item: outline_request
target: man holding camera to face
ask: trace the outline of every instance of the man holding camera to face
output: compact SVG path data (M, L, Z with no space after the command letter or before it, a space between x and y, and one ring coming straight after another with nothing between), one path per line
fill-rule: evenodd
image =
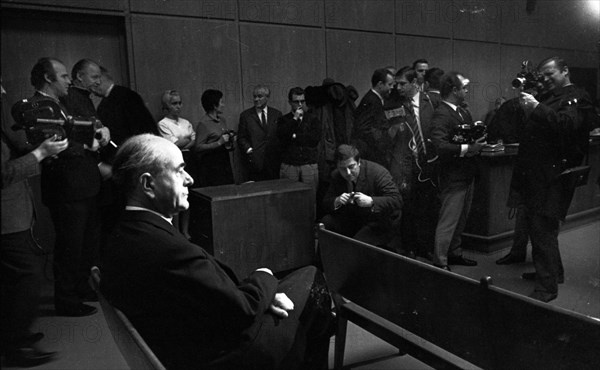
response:
M334 154L337 167L332 174L330 186L323 200L323 208L327 215L321 220L327 229L373 245L386 246L392 239L394 228L399 223L402 198L399 191L390 174L384 167L374 162L361 159L357 147L344 144L339 146Z
M587 155L592 118L595 113L589 95L571 83L569 69L564 60L558 57L552 57L542 61L537 67L546 91L538 97L526 92L520 92L519 102L525 113L526 121L521 135L518 155L512 176L508 205L512 207L523 207L528 231L532 244L532 253L535 273L524 273L522 277L528 280L535 280L535 288L529 297L545 302L555 299L558 293L558 284L564 280L564 272L558 245L559 224L565 217L574 193L575 184L568 181L560 174L566 169L581 165L583 159Z

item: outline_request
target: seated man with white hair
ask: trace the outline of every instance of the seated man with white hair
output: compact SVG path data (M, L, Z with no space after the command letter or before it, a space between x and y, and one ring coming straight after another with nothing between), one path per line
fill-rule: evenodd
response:
M193 182L185 167L180 150L168 140L153 135L145 134L130 138L119 149L113 167L114 180L127 199L125 211L108 243L102 266L102 290L113 305L123 311L163 363L170 369L202 368L207 369L327 369L329 339L332 333L331 299L321 273L313 266L301 268L279 281L268 268L259 268L241 281L230 268L188 240L171 224L173 215L188 208L188 188Z

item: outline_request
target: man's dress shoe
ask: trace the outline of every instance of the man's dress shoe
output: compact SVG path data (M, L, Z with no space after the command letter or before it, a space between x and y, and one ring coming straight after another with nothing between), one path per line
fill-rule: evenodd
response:
M501 258L496 261L496 264L501 265L508 265L516 263L521 263L525 261L525 256L519 257L510 253L505 256Z
M534 272L526 272L522 274L522 279L527 280L535 280L536 278L536 273ZM559 284L563 284L564 282L564 276L559 276L557 280L558 285Z
M548 302L553 300L557 298L557 293L551 293L535 290L528 296L531 298L544 302Z
M88 316L96 313L98 308L81 303L77 305L72 307L57 307L56 312L58 316L64 316L77 317Z
M447 271L451 271L450 267L447 265L435 265L434 263L434 266Z
M448 264L451 265L477 266L477 262L473 260L468 259L462 256L448 256Z
M56 352L46 352L34 347L24 347L11 350L7 352L5 357L7 366L24 367L29 367L38 366L53 360L56 356Z

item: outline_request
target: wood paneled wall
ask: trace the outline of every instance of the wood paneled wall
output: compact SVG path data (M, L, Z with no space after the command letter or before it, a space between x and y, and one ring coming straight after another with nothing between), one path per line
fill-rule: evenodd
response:
M564 57L572 67L599 68L600 15L590 10L586 1L545 0L536 2L532 14L526 12L526 1L493 0L477 1L447 0L0 0L2 10L1 39L1 58L3 85L15 99L30 95L29 70L40 56L55 56L63 60L69 70L79 58L87 57L98 60L108 68L120 83L129 85L140 93L157 119L161 118L160 101L161 91L174 88L181 92L184 103L182 116L196 122L204 114L199 99L204 89L215 88L224 91L226 120L236 130L240 112L251 105L253 86L260 83L272 87L271 105L285 112L289 109L286 92L293 86L320 85L325 76L355 87L362 96L370 87L370 78L374 69L390 65L400 68L419 58L428 58L431 67L462 71L471 81L469 102L475 119L482 119L498 96L513 97L510 84L524 59L537 61L554 54ZM52 232L42 206L41 213L44 243L52 244ZM236 154L235 169L239 167L239 154Z
M62 12L96 14L99 23L104 15L122 16L126 32L130 84L140 92L157 118L161 116L159 100L161 91L174 87L182 92L185 105L183 115L196 122L203 113L200 103L201 93L208 88L219 88L225 93L226 117L235 129L239 112L251 105L252 86L264 82L272 87L272 104L285 112L288 108L286 93L293 86L319 85L326 76L355 87L362 94L368 90L371 72L376 68L391 65L401 67L418 58L427 58L432 66L461 71L472 81L470 101L474 117L482 118L498 96L513 96L510 84L523 59L539 60L554 53L564 56L569 64L578 67L599 68L600 18L588 6L588 1L536 0L534 10L528 15L525 1L486 0L478 1L444 0L203 0L1 0L2 9L18 8ZM83 57L90 55L84 48L71 51ZM2 66L15 60L2 54ZM31 32L44 32L30 23ZM2 24L3 45L7 35ZM20 62L33 65L34 59Z

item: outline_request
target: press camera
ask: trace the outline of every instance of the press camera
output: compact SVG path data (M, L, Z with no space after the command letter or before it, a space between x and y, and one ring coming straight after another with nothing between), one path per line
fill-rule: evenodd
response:
M521 65L521 71L517 73L517 77L511 83L513 88L517 89L521 89L524 91L535 91L539 93L543 90L544 86L543 81L543 77L536 69L529 60L524 60Z
M487 134L485 125L480 121L478 121L473 124L466 124L458 125L455 130L451 142L457 144L469 144L473 143Z
M25 130L27 140L32 146L37 146L47 139L56 135L57 140L69 139L92 147L96 130L102 126L101 122L94 118L88 119L79 119L65 115L58 103L52 100L29 101L28 99L23 99L13 105L11 112L16 124L12 126L12 130Z

